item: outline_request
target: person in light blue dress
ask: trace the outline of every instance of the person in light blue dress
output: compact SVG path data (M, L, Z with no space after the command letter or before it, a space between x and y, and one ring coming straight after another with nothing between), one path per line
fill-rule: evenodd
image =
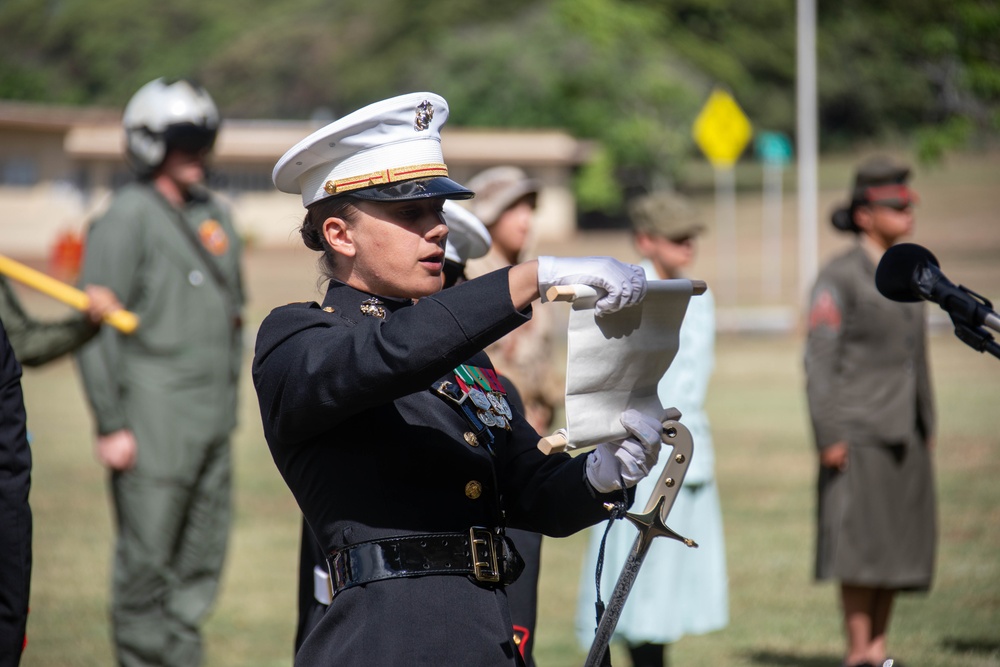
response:
M667 522L675 531L698 542L699 549L690 549L671 539L654 540L617 625L613 639L627 644L633 667L659 667L666 664L667 645L689 634L702 634L722 629L728 624L728 584L721 508L714 473L714 454L709 422L703 406L714 361L715 316L712 292L691 297L681 328L677 355L658 385L658 395L664 407L675 407L682 412L681 422L690 430L694 444L692 460ZM637 199L629 208L636 248L645 260L641 264L650 280L678 278L694 258L696 237L705 229L692 206L674 193L660 192ZM575 628L582 647L589 649L596 629L595 570L606 523L589 529L589 542L583 565ZM607 603L638 531L627 521L615 521L609 533L605 549L601 589L601 599ZM643 507L669 457L661 456L658 465L637 488L636 507Z

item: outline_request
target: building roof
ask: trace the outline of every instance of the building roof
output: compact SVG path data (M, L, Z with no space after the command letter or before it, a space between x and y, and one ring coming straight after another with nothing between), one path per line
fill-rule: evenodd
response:
M592 149L591 143L578 140L564 132L556 130L487 130L460 128L446 129L442 133L442 145L448 164L478 166L505 163L539 166L573 166L585 162ZM275 162L289 148L316 129L315 124L300 122L230 120L223 122L214 152L217 162ZM123 149L123 134L119 125L78 125L70 128L66 137L65 147L68 154L75 159L115 159L121 156Z
M477 167L505 163L533 166L575 166L586 161L593 149L593 142L581 141L559 129L529 130L446 127L442 133L443 149L449 164ZM0 100L0 130L65 132L65 149L69 158L83 160L117 160L122 158L124 144L119 111L105 108L55 106ZM233 163L275 162L290 146L320 127L316 122L304 121L255 120L228 119L223 121L215 150L215 161Z
M107 108L62 106L16 101L0 100L0 128L33 130L40 131L49 130L56 131L65 130L82 123L120 123L122 111Z

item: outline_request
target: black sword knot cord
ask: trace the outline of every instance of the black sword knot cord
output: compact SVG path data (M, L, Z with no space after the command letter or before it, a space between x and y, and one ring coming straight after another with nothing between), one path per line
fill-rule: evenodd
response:
M628 497L624 479L620 477L620 486L622 493L622 499L613 503L610 509L610 515L600 544L597 561L595 578L596 588L596 622L599 626L605 610L605 606L601 598L601 581L604 561L606 541L614 521L624 518L628 509Z

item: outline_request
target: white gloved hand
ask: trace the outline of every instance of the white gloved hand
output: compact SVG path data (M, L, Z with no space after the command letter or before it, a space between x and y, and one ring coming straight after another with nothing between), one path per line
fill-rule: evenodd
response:
M659 420L630 409L621 414L621 423L633 436L616 443L602 443L587 456L586 475L594 489L601 493L607 493L621 488L622 481L628 489L647 476L658 460L661 441L662 424Z
M646 291L646 279L644 271L638 266L624 263L610 257L594 257L570 258L543 256L538 258L538 283L543 303L547 300L546 291L554 285L586 284L605 291L605 295L598 299L595 305L595 314L599 316L616 311L641 301Z

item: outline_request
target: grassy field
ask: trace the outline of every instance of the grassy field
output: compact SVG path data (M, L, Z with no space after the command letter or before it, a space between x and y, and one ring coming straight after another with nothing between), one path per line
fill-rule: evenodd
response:
M834 586L812 583L814 457L803 398L802 333L795 330L776 335L723 334L717 344L717 367L707 403L716 439L718 475L725 518L731 601L731 626L710 636L685 638L673 650L674 665L837 667L840 658L841 634ZM940 419L937 453L940 543L936 582L929 595L901 597L890 636L892 651L911 665L950 667L1000 665L1000 452L1000 361L977 353L957 341L947 328L938 328L930 343ZM34 456L32 503L35 520L35 561L26 667L101 667L112 664L106 611L111 532L104 475L91 454L90 420L73 363L65 360L27 371L23 380ZM296 509L269 457L248 376L244 376L240 425L235 435L235 521L221 598L207 628L208 666L289 666L294 625L299 518ZM916 183L924 198L916 241L935 250L948 277L1000 299L1000 237L996 217L1000 196L1000 156L972 156L920 175ZM585 652L576 645L572 625L584 539L578 536L544 542L537 652L541 667L581 665ZM274 305L316 297L313 255L305 250L254 250L248 253L246 269L251 299L246 315L252 329ZM794 309L800 300L795 284L794 224L785 224L782 294L770 302L756 290L767 263L760 259L759 196L740 194L740 291L736 302L721 307L775 305ZM555 254L598 253L632 257L626 235L611 232L582 235L569 247L541 249ZM848 175L846 163L832 161L821 169L824 205L841 197ZM714 240L708 235L695 276L712 282L715 276ZM62 311L43 298L22 292L31 311L54 315ZM821 236L823 258L844 242L825 232ZM794 219L794 198L787 199L785 221ZM710 214L711 199L700 202Z
M701 637L685 638L672 649L676 665L836 667L840 664L841 638L835 586L812 583L815 460L808 431L803 397L799 338L783 337L722 337L718 347L718 366L707 407L713 419L719 485L722 494L730 584L731 622L727 630ZM998 418L992 411L1000 398L1000 362L977 355L949 337L937 336L931 344L941 420L937 463L939 498L940 547L936 583L929 596L901 596L890 638L892 650L909 664L946 667L1000 665L1000 487L994 482L1000 470L1000 439L997 435ZM584 655L572 640L572 616L584 540L580 536L544 542L541 621L539 629L539 665L567 667L582 664Z

